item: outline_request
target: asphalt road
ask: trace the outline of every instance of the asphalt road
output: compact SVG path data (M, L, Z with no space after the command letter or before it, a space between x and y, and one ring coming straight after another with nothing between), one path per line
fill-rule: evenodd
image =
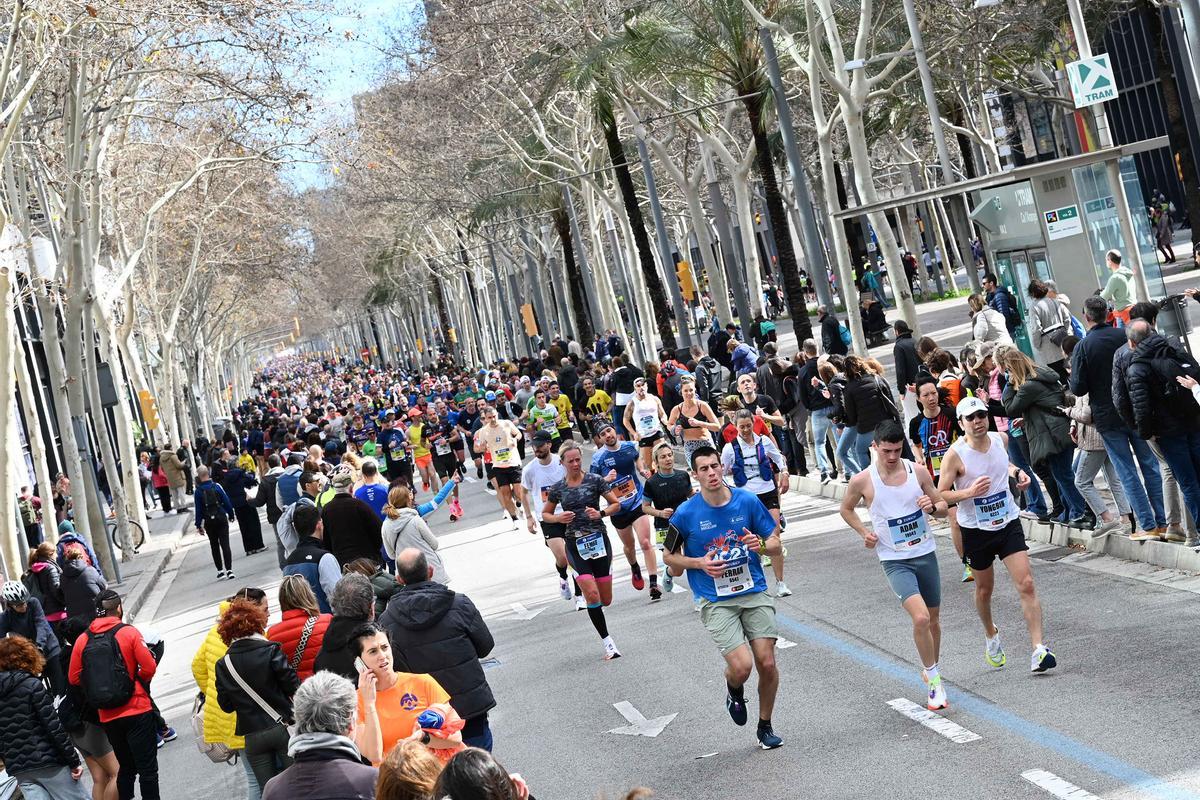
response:
M1001 671L987 667L970 585L960 585L952 549L944 539L939 544L944 589L942 666L952 706L941 716L980 738L960 744L891 708L888 701L924 702L908 621L887 587L876 559L840 521L830 500L787 494L787 578L796 595L777 602L781 634L796 645L777 650L783 683L773 722L787 744L778 751L760 752L751 726L736 728L723 709L722 663L684 591L655 604L629 586L627 567L618 568L608 625L624 657L604 663L599 642L585 616L557 597L557 579L541 539L501 522L498 505L477 483L463 485L467 519L451 525L443 508L432 516L454 588L470 595L488 618L498 644L486 671L499 703L492 716L498 759L526 777L538 798L616 798L633 786L650 786L658 797L701 800L742 796L836 798L1053 797L1021 774L1040 769L1100 797L1200 798L1200 775L1195 770L1193 640L1200 613L1191 592L1116 576L1062 561L1059 549L1045 549L1033 563L1045 611L1047 638L1062 666L1043 677L1028 673L1029 647L1015 593L1001 575L994 607L1010 661ZM178 553L138 621L165 633L169 643L154 695L181 737L159 752L164 798L243 797L242 769L209 764L191 746L188 722L194 692L189 663L214 618L217 601L242 585L259 585L273 595L279 579L272 553L234 559L240 580L216 584L206 544L197 539ZM678 714L656 738L609 733L630 723L613 707L626 700L647 718ZM537 614L531 620L516 617L514 602ZM754 712L756 701L753 678L746 692Z

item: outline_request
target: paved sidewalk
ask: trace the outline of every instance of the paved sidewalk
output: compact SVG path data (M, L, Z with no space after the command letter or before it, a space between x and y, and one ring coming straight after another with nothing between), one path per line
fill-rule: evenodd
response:
M148 514L147 541L131 559L120 563L121 583L110 582L111 587L122 594L128 618L135 616L152 590L156 587L159 578L171 555L178 546L183 537L192 525L193 513L190 507L185 514L170 513L164 514L160 511L153 511ZM110 566L105 572L110 576L112 571Z

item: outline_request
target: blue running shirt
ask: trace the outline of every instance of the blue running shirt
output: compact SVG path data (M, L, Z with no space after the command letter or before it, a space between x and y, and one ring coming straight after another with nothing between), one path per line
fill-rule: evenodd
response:
M628 512L641 507L642 499L642 486L637 467L639 453L637 445L630 441L621 441L617 450L613 451L604 446L598 449L592 457L589 472L603 477L611 470L616 470L617 477L608 487L621 501L622 512Z
M681 536L683 555L701 559L711 552L726 563L725 574L716 580L701 569L688 569L688 582L694 593L712 603L735 596L765 591L767 587L758 550L747 550L742 541L744 527L765 540L778 525L763 503L753 493L733 487L731 500L722 507L709 506L698 492L681 505L670 518L670 524Z

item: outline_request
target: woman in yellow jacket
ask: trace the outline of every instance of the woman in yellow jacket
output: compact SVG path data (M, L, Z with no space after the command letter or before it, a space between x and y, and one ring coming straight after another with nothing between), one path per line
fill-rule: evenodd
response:
M220 604L218 616L192 661L192 672L197 685L204 696L203 715L204 743L221 743L232 750L243 751L245 746L243 738L235 735L236 715L224 712L217 701L216 678L216 663L226 655L228 647L217 632L217 624L233 599L243 598L257 601L265 607L268 603L265 592L256 588L243 588L234 596ZM242 756L241 761L246 772L248 800L261 800L261 788L258 784L247 760Z

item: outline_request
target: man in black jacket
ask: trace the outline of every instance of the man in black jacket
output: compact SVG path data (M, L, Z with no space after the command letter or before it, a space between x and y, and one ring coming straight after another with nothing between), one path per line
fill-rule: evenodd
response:
M846 355L849 349L842 338L840 320L823 305L818 307L818 316L820 323L822 347L824 353Z
M920 361L917 355L916 346L912 331L904 320L897 320L892 324L895 333L894 356L897 392L903 398L907 393L910 387L915 387Z
M817 346L813 339L803 341L802 348L806 358L798 373L800 402L808 410L812 429L814 445L813 449L823 484L827 484L836 473L836 466L831 464L825 450L825 443L832 426L830 418L833 404L831 399L823 395L824 386L818 374Z
M330 480L335 495L326 502L321 511L325 545L343 567L348 563L358 558L366 558L379 561L382 546L381 521L370 505L351 495L355 476L347 469L339 469Z
M731 323L723 330L714 331L709 337L707 341L708 352L711 357L728 370L732 371L732 362L726 345L731 339L736 337L736 326Z
M451 695L450 703L466 723L462 733L464 744L491 750L492 734L488 725L488 712L496 703L479 661L492 651L494 640L484 620L469 598L431 580L433 572L422 553L413 547L400 552L396 557L397 580L406 587L392 598L380 622L390 640L397 667L408 672L429 674Z

